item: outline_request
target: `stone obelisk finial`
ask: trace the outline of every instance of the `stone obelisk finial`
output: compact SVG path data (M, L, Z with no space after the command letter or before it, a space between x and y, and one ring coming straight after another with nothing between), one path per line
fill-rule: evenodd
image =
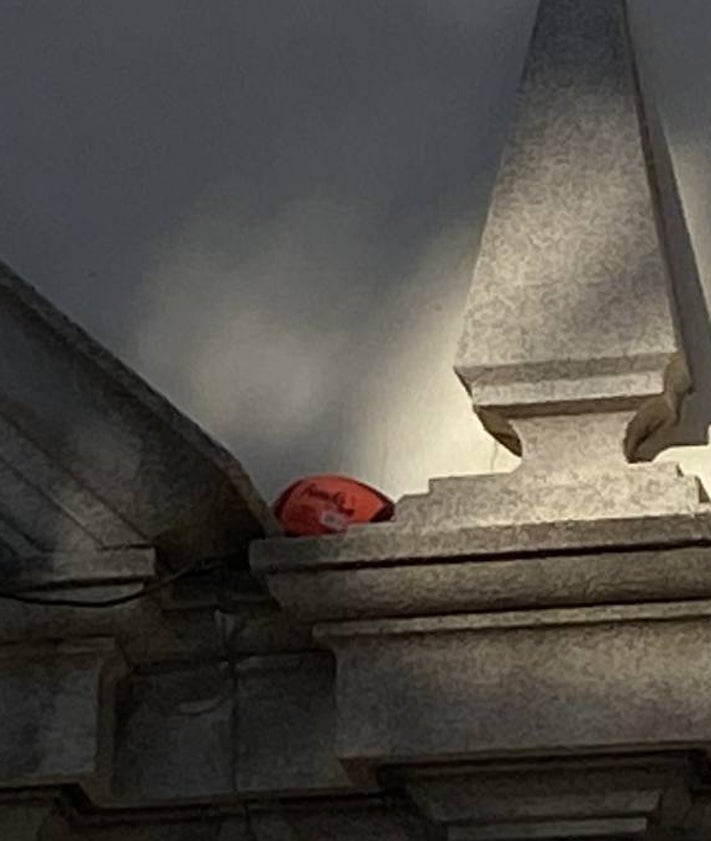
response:
M523 454L523 463L512 479L491 478L486 494L493 511L482 513L481 499L469 510L463 479L433 483L432 498L461 513L453 519L543 520L591 506L601 516L686 509L699 498L694 480L681 479L672 465L632 465L628 462L648 458L670 443L699 443L709 419L679 438L681 404L691 387L680 316L663 215L677 195L661 193L652 139L642 98L623 0L541 0L517 105L517 113L504 152L466 310L456 368L486 429L512 450ZM401 503L401 519L408 520L413 502Z
M607 412L614 408L636 411L666 392L669 398L663 408L673 414L683 384L672 375L683 372L663 251L658 234L646 152L645 128L634 63L621 0L541 0L514 124L504 153L471 290L456 367L476 406L495 434L505 435L506 420L554 414Z

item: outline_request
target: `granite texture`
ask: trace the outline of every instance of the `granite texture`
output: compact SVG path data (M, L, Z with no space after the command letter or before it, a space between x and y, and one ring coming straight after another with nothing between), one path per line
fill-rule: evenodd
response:
M239 804L231 804L224 809L187 805L171 810L125 812L82 807L73 798L62 797L62 790L41 789L35 790L0 792L0 830L21 826L25 834L1 836L4 841L176 841L254 841L246 808Z
M605 402L620 400L635 409L665 391L665 378L679 351L664 261L658 238L640 125L634 63L620 0L541 0L519 99L518 113L505 148L476 267L457 357L457 370L477 408L540 416L542 406L576 404L576 411L604 411Z
M447 841L524 841L536 839L542 841L555 839L573 841L577 839L607 839L611 841L622 841L626 839L636 839L636 841L651 837L647 834L649 827L648 821L644 818L614 818L583 821L568 821L542 822L534 825L522 826L518 824L503 824L493 827L454 827L447 834Z
M233 794L234 682L227 664L184 665L162 670L156 674L132 675L122 688L122 701L117 728L111 801L142 806L220 798Z
M25 494L33 492L42 496L46 505L53 506L52 516L45 517L45 522L51 523L55 520L68 518L90 536L98 546L122 546L140 543L140 534L96 495L74 477L71 471L60 466L30 438L23 434L16 425L0 414L0 459L3 465L3 484L9 484L8 472L14 473L17 486L24 489ZM11 500L8 510L15 512L21 500ZM33 531L30 527L27 532L32 535Z
M403 531L449 531L473 525L488 526L564 521L580 519L605 519L624 516L662 516L686 513L693 514L702 511L702 488L694 476L682 476L674 463L664 463L632 465L618 471L581 471L574 475L560 476L551 470L547 478L537 475L530 478L523 466L511 474L458 477L433 481L429 495L405 497L398 505L396 518Z
M186 808L169 812L135 814L129 822L125 814L97 813L86 815L73 814L68 821L58 820L50 826L44 826L40 834L8 838L7 841L335 841L371 841L425 841L424 831L418 819L408 814L401 803L375 798L354 798L350 799L328 799L306 803L279 802L228 806L222 814L219 808Z
M251 822L256 841L337 841L362 841L366 839L374 841L425 841L424 829L395 803L384 803L375 797L371 802L347 801L337 801L308 808L288 808L277 811L272 810L254 811Z
M6 560L0 568L0 589L15 590L44 589L70 586L75 587L120 584L128 582L139 584L155 578L155 551L150 548L129 548L117 550L104 550L80 553L59 553L30 555Z
M695 799L687 820L686 831L686 838L689 841L704 841L711 836L711 797L708 791L702 793Z
M55 809L55 805L52 800L34 799L27 797L18 797L14 802L0 803L0 837L5 841L42 841L41 835L47 826Z
M643 839L647 841L703 841L708 837L707 796L700 790L693 803L689 799L693 775L683 771L688 759L639 756L578 763L531 764L491 770L491 784L483 768L414 769L407 787L414 799L410 801L399 796L262 803L205 808L186 806L179 810L130 814L95 811L80 813L66 804L59 810L50 798L24 793L16 794L12 802L0 803L0 829L14 833L7 836L8 841L201 841L320 841L368 839L387 841L451 841L455 839L496 839L512 841L534 838ZM430 817L429 801L439 793L464 808ZM546 780L561 790L561 797L546 797ZM592 791L584 791L585 766L593 766L588 776ZM572 780L556 779L567 764ZM479 796L470 786L478 777L483 784ZM620 810L616 816L604 817L611 808ZM439 774L452 778L437 784ZM569 816L556 819L550 817L554 812ZM609 790L617 782L620 791Z
M313 648L310 625L295 621L264 594L247 597L239 587L227 593L222 592L225 583L213 579L211 597L196 601L191 598L190 578L184 581L180 598L173 598L168 589L108 609L86 609L78 607L35 605L3 600L0 612L0 643L10 643L93 636L114 637L129 666L145 669L164 663L215 662L247 655L309 650ZM31 593L34 597L101 601L141 593L146 574L152 564L152 552L141 550L110 552L87 555L42 557L31 571L15 560L6 564L18 577L13 580L37 588Z
M0 645L0 714L3 724L0 730L0 785L5 786L38 785L87 780L98 774L101 749L102 718L111 712L103 703L102 688L102 675L117 657L112 641L98 639L89 641L50 643L41 646L19 645Z
M684 206L681 200L679 185L666 136L667 132L663 116L656 107L654 96L647 96L645 100L644 116L649 139L648 152L654 172L654 196L657 202L658 220L672 279L672 288L677 318L677 333L681 336L692 381L695 387L682 403L678 428L668 435L670 444L683 444L692 441L706 443L711 419L711 391L704 385L711 382L711 318L709 314L709 301L701 280L695 248L690 236ZM641 88L653 90L647 54L643 49L637 57Z
M432 823L447 830L447 838L470 839L582 838L599 837L602 828L615 837L650 837L653 831L675 832L686 824L691 807L693 793L700 788L700 781L688 756L670 754L559 760L543 762L528 761L483 767L475 765L449 768L425 767L402 769L400 783L413 801Z
M324 652L266 656L246 658L237 667L237 730L235 735L236 765L236 789L243 794L265 793L298 795L317 791L322 794L353 792L354 785L339 763L334 752L336 725L334 663L331 655Z
M322 622L331 620L424 615L571 605L612 604L668 599L673 600L711 598L711 546L674 549L640 549L636 552L578 553L525 557L480 557L419 561L404 559L398 563L288 572L269 576L271 591L288 612L305 620Z
M522 466L509 477L473 477L465 482L440 482L427 497L401 501L397 517L406 530L447 530L478 525L653 515L698 510L702 491L692 479L676 478L657 465L633 472L626 461L649 458L669 443L704 441L699 424L684 439L679 422L683 401L692 386L678 329L679 313L657 218L663 186L656 184L652 147L622 0L541 0L519 98L518 113L503 156L467 306L456 368L486 429L523 457ZM653 135L659 159L667 152L662 132ZM683 286L686 310L693 278Z
M169 662L191 660L214 659L224 657L224 640L215 623L214 607L188 611L163 611L153 598L135 600L110 609L92 609L23 604L3 601L0 611L0 640L9 643L28 641L39 642L48 639L73 639L88 636L105 636L115 638L130 666L136 666L164 661ZM103 600L135 594L138 588L136 583L65 588L60 592L41 592L34 595L50 598L56 597Z
M70 809L67 819L58 818L42 825L39 835L28 831L25 835L3 837L3 841L332 841L337 838L341 841L425 841L424 830L418 818L410 814L403 803L375 798L330 799L309 803L287 802L231 804L222 809L216 804L208 808L187 806L181 809L135 814L128 822L126 813L94 812L82 814ZM0 829L2 825L2 808L0 804Z
M324 651L298 654L242 655L234 663L163 665L158 672L130 676L124 683L117 729L112 789L101 802L108 807L162 806L259 795L272 797L355 792L355 788L334 755L335 719L333 657Z
M257 574L265 577L271 593L290 614L304 621L327 621L550 606L626 603L635 601L696 599L709 596L708 552L711 547L711 521L708 504L701 504L699 512L653 517L558 521L560 522L434 530L405 528L398 522L353 528L343 536L265 541L252 544L252 566ZM470 478L444 480L463 501ZM429 499L421 498L424 513Z
M345 534L310 538L276 538L252 543L250 547L251 567L258 576L298 571L336 569L358 566L380 566L404 559L466 558L571 551L578 549L618 549L654 546L660 548L711 543L711 506L703 503L697 513L682 512L660 517L623 515L588 521L583 514L569 520L489 526L468 525L457 529L430 530L422 522L419 529L405 530L398 521L351 527ZM461 477L461 482L466 485L471 477Z
M0 510L6 523L29 542L36 554L55 551L64 553L98 550L101 546L92 533L85 528L54 498L20 472L15 464L9 464L0 458ZM144 541L135 532L134 537L126 542L130 545Z
M680 746L701 747L711 740L711 717L706 700L711 689L711 603L703 602L479 614L319 625L316 636L333 648L337 656L338 754L345 762L373 764L471 759L598 751L661 750Z
M164 816L164 820L141 820L129 824L108 822L102 825L59 826L50 833L33 841L253 841L244 825L238 828L233 822L233 831L222 834L223 822L216 818L201 818L183 819L178 815Z

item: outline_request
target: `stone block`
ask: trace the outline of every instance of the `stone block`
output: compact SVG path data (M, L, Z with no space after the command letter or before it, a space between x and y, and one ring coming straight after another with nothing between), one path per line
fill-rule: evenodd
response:
M337 656L338 756L347 763L378 765L411 762L604 751L659 750L682 746L704 748L711 740L711 712L706 701L711 691L711 602L687 603L476 614L321 625L316 630L317 637L332 647Z
M153 673L133 675L127 681L117 732L114 783L106 804L139 805L196 802L240 795L322 794L352 792L355 787L334 755L335 715L333 657L326 652L241 656L233 673L231 664L176 666Z
M89 610L78 607L60 607L3 602L0 612L0 640L4 643L41 642L47 639L67 639L102 636L115 638L129 665L149 665L157 662L216 661L225 656L225 641L215 621L214 607L164 612L156 599L149 597L128 602L108 610ZM136 583L62 589L61 597L102 600L130 595L140 587ZM47 592L45 597L60 596Z
M612 818L587 821L568 821L546 822L523 826L515 824L502 824L491 827L453 827L447 834L447 841L525 841L537 839L541 841L588 839L623 841L627 839L636 839L640 841L648 837L649 824L644 818Z
M219 819L185 819L178 815L168 816L163 814L162 819L147 820L131 822L107 822L102 824L69 826L66 833L55 838L50 837L47 841L223 841L220 837L221 824ZM234 841L252 841L247 834L241 838L237 835Z
M696 477L682 475L677 465L670 463L623 465L617 470L600 465L598 470L574 470L570 464L570 472L556 472L554 462L549 462L546 469L532 471L525 464L510 474L454 477L432 481L427 495L406 497L398 504L396 519L403 531L452 531L472 525L496 527L508 524L546 523L559 521L600 520L616 517L661 517L683 514L692 515L708 510L702 502L705 493ZM586 430L585 421L572 431L571 448L579 449L578 439ZM560 450L565 446L559 437L557 443Z
M393 804L387 805L376 799L369 802L331 800L328 805L322 804L306 807L275 810L254 811L251 820L251 825L256 841L334 841L364 841L424 841L423 827Z
M118 818L107 813L58 827L56 831L38 839L29 835L27 841L120 841L305 841L364 841L425 841L418 823L397 808L390 808L380 801L336 799L309 805L294 806L274 803L250 808L248 818L239 807L232 806L223 816L216 810L214 814L182 811L163 812L153 815L124 813ZM21 835L17 841L26 841Z
M506 839L512 841L536 838L649 838L652 831L674 832L680 829L690 812L692 790L700 785L689 755L671 753L667 755L641 755L579 759L565 759L448 767L416 767L400 769L397 774L411 799L431 822L445 830L448 840Z
M503 155L473 280L456 367L477 408L498 409L506 419L516 412L532 415L565 413L570 404L604 407L615 402L635 407L665 391L664 376L679 349L663 251L659 241L640 120L643 107L636 84L634 52L624 21L624 4L618 0L541 0L515 117Z
M270 575L270 587L273 594L291 613L312 621L457 613L476 611L593 604L616 604L636 601L711 597L711 547L700 546L664 550L648 548L627 552L572 553L510 556L477 556L453 559L433 558L429 562L406 559L396 563L333 566L320 570L316 568Z
M710 595L711 583L708 554L711 543L711 506L705 505L700 513L649 517L559 521L512 526L464 527L438 531L405 529L400 522L369 525L349 530L346 535L260 542L252 546L252 564L256 573L265 577L271 592L287 612L304 620L320 622L378 617L410 616L569 605L614 604L643 601L698 599ZM462 485L461 498L470 479L448 480Z
M6 645L0 648L0 786L43 785L59 782L73 782L90 779L99 772L106 746L102 742L105 720L112 714L105 701L105 676L119 663L111 641L97 640L65 642L40 646Z
M155 552L151 547L76 553L61 553L39 554L16 558L3 564L0 579L0 586L4 589L30 589L39 588L97 586L134 582L138 585L155 577ZM45 598L67 597L65 591L61 593L51 593L37 594ZM76 598L82 598L80 592Z
M405 527L399 521L351 527L345 534L310 538L276 538L252 543L250 549L252 567L256 575L264 577L302 571L316 571L354 567L384 567L400 560L422 561L436 559L453 559L573 552L577 549L612 549L619 551L627 547L653 546L659 548L711 543L711 505L703 504L695 513L679 512L661 516L633 516L626 514L594 520L581 516L542 522L513 523L484 526L475 524L454 528ZM461 477L460 481L465 485L472 477ZM475 495L469 505L476 505Z
M43 841L39 833L47 824L51 817L54 810L54 803L50 800L32 799L19 795L14 802L6 802L0 803L0 838L4 841Z
M332 656L325 652L249 657L238 665L238 686L236 783L239 793L305 794L314 793L340 793L353 791L353 784L339 763L334 752L335 726L334 665Z
M233 793L234 715L235 686L228 664L177 666L157 673L133 675L126 679L117 730L113 785L110 796L113 801L145 805L172 802L187 802L228 796Z

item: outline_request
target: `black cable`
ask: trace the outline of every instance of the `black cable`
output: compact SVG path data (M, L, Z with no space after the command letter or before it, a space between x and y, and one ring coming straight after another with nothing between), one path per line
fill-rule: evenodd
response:
M0 599L36 605L95 608L104 608L113 607L124 604L143 598L160 590L191 572L204 563L206 559L199 559L190 563L174 573L150 585L128 594L104 600L87 600L64 598L45 598L34 596L24 595L22 591L8 591L0 590ZM220 564L214 564L206 569L212 569ZM30 590L34 588L27 586L24 590Z

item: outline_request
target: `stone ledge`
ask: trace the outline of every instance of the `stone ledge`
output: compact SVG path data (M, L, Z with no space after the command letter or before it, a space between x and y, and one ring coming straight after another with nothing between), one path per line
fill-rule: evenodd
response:
M155 550L150 547L129 547L117 549L78 553L54 553L20 558L3 563L0 578L0 590L33 590L41 588L96 585L106 585L130 582L143 582L155 577Z
M307 538L275 538L253 542L250 549L252 568L258 575L314 569L318 570L351 566L385 566L402 560L429 562L433 559L471 558L510 555L516 556L585 550L696 545L711 545L711 505L700 505L699 512L644 517L624 516L594 520L575 519L538 523L461 528L427 533L404 529L396 522L351 527L344 535Z
M130 841L295 841L307 838L311 841L364 841L425 841L425 834L418 818L410 814L401 801L380 796L316 797L308 801L293 801L285 800L216 802L200 805L182 805L176 808L117 810L78 808L67 798L63 799L61 813L50 826L43 825L41 834L6 841Z
M617 604L639 601L678 601L711 597L711 506L705 505L698 514L591 521L565 521L515 526L493 526L420 534L402 529L399 523L374 524L349 530L344 536L261 541L252 548L252 564L256 573L264 576L274 598L296 618L316 622L580 605Z
M644 834L652 825L664 824L665 830L676 829L686 822L691 809L692 797L701 788L697 765L688 753L578 759L566 758L555 760L443 767L431 766L395 769L388 773L397 790L404 791L430 821L446 830L448 839L483 839L578 838L599 837L604 827L612 837L649 837Z
M711 720L707 700L711 692L711 669L707 668L711 646L711 602L655 604L370 621L318 626L317 637L337 653L338 756L350 767L443 761L484 760L608 752L658 751L682 748L705 750L711 742Z
M711 619L711 600L691 600L677 603L650 603L516 611L510 612L458 614L438 616L327 623L317 625L314 630L315 639L334 641L356 637L423 636L431 634L440 634L512 629L541 628L614 624L624 622L665 622L677 620Z
M318 621L351 620L372 617L418 616L475 611L508 610L573 605L618 604L639 601L711 598L711 545L690 548L580 554L545 555L541 557L512 557L434 558L428 563L404 559L396 564L334 567L268 575L271 593L287 611L303 620Z

